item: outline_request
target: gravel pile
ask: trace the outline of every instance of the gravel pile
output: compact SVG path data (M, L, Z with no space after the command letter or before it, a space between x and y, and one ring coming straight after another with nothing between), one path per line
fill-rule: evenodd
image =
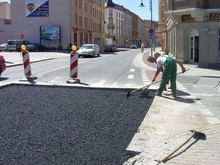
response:
M124 163L130 156L126 154L125 150L149 109L154 98L143 98L135 96L126 98L127 91L123 90L85 89L87 88L65 88L30 86L10 86L0 89L0 164L15 164L30 165L48 164L77 165L119 165Z

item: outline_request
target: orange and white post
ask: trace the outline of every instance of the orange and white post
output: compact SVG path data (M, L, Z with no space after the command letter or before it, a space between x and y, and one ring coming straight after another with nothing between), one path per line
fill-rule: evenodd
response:
M67 80L67 83L79 83L80 81L81 80L77 79L78 75L78 54L76 52L77 48L74 44L71 48L72 50L70 54L70 78L72 79Z

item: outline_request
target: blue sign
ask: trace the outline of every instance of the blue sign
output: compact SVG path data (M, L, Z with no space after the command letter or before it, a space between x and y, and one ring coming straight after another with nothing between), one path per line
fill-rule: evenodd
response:
M154 39L154 34L150 34L147 36L151 39Z
M49 3L48 1L50 0L26 0L26 17L48 17L49 15Z

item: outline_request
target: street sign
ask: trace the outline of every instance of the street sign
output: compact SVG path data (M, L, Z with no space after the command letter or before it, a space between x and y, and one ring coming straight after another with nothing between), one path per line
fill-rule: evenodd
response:
M149 29L149 33L152 34L154 33L154 30L153 29Z
M20 38L24 38L24 34L20 34Z
M154 39L154 34L150 34L147 36L151 39Z

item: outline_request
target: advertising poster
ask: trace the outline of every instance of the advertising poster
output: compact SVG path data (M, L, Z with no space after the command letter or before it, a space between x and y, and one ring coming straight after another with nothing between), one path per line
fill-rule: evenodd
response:
M25 5L26 13L26 17L48 17L49 15L49 0L26 0Z
M52 41L56 41L61 39L61 29L59 25L46 25L44 26L40 26L40 39L43 40Z

